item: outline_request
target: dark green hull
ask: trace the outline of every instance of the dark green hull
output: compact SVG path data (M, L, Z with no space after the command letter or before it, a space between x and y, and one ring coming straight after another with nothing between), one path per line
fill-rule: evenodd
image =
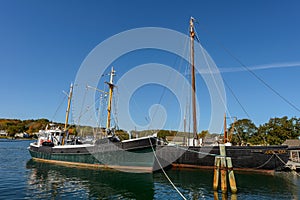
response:
M152 172L155 159L154 155L153 150L155 150L155 138L149 143L149 139L143 140L136 140L132 142L128 142L125 144L118 145L120 144L109 143L96 145L79 145L57 146L53 147L45 146L38 146L32 143L29 148L29 152L34 160L65 165L72 166L88 167L99 168L110 168L124 171L133 172Z

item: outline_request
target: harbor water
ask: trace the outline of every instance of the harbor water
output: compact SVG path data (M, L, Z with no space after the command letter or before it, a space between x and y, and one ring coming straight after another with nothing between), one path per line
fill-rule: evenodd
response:
M182 199L161 171L153 174L141 174L127 173L109 170L95 170L70 167L66 167L32 161L27 149L31 141L19 140L12 140L0 139L0 199L173 199ZM170 169L165 172L169 177L177 188L183 195L187 199L238 199L243 200L266 199L300 199L300 176L294 173L282 172L277 172L274 174L261 174L235 172L238 190L237 195L231 195L230 191L227 196L220 193L214 193L212 189L213 175L212 170Z

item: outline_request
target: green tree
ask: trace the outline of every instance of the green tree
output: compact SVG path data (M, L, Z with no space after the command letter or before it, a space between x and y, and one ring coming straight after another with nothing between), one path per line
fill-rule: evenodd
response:
M168 136L177 136L175 135L179 132L175 131L167 130L159 130L157 135L160 139L161 138L165 139L167 135Z
M204 138L209 135L209 131L207 130L202 130L198 135L199 138Z
M269 122L264 124L259 127L259 135L265 135L266 137L267 143L271 145L279 145L283 143L286 139L295 139L299 137L300 135L300 120L294 117L290 119L289 120L287 116L283 116L285 117L279 118L275 117L270 119Z
M240 119L242 120L237 120L234 125L235 128L234 129L231 141L234 144L242 145L246 145L249 141L250 143L250 138L257 133L257 128L253 122L251 120L247 119ZM229 130L230 130L233 125L234 124L231 124Z

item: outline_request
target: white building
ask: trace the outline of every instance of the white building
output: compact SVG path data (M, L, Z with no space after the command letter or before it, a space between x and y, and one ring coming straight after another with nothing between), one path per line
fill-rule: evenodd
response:
M8 133L4 130L0 130L0 136L8 136Z

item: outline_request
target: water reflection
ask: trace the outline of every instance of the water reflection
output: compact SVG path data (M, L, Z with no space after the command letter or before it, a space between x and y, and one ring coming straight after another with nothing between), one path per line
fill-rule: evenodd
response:
M31 160L27 163L28 174L25 198L30 199L71 199L75 198L88 199L169 199L173 200L181 198L162 173L146 174L125 173L117 171L71 168L48 164L35 162ZM290 173L276 173L275 175L265 174L256 174L236 172L235 175L238 189L238 193L234 195L229 192L228 194L222 194L219 190L217 193L212 190L213 174L211 170L182 170L172 169L167 171L169 177L183 195L188 199L242 200L245 199L253 200L260 199L270 200L277 199L300 199L299 187L300 183L300 177Z
M74 168L70 168L48 164L49 163L41 163L31 160L27 163L26 167L31 170L28 178L27 191L30 193L26 195L31 199L33 198L40 199L60 199L74 197L72 198L95 199L153 199L154 193L153 177L152 174L139 174L125 173L117 171L103 170L97 170Z
M218 192L214 192L212 188L213 184L213 172L210 170L170 170L167 172L170 178L187 199L203 199L226 200L241 200L248 199L252 200L261 199L269 200L280 199L300 199L300 177L286 172L271 174L259 174L236 172L235 174L238 190L238 194L232 194L229 192L225 194L221 194L220 188ZM160 174L154 174L155 190L155 197L157 197L157 190L167 184L165 178ZM164 194L168 194L169 199L179 198L179 196L170 186L169 191L164 190ZM159 188L157 183L162 183ZM163 192L163 189L159 190Z

